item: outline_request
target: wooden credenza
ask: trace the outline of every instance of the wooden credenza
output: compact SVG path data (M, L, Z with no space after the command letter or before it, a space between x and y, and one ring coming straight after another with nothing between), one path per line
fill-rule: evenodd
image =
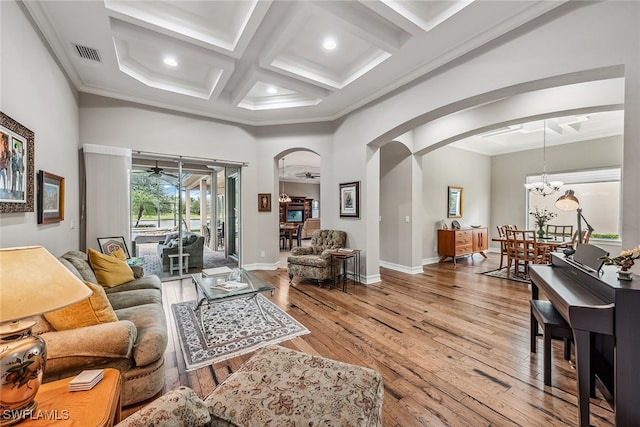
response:
M474 228L452 229L447 230L441 229L438 230L438 252L441 256L439 262L442 263L449 257L453 257L453 263L456 264L456 257L470 254L479 253L485 258L487 258L483 251L488 249L488 230L485 226L480 228Z

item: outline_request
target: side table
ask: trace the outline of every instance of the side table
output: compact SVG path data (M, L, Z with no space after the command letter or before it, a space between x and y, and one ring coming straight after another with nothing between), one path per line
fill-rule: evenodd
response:
M179 255L180 254L171 254L169 255L168 255L170 262L169 273L172 274L174 270L178 270L179 273L179 263L177 263ZM188 253L183 253L182 256L183 268L185 273L188 273L189 265L189 260L190 254ZM176 262L176 264L174 267L174 262Z
M342 291L346 293L348 269L348 261L352 259L353 270L352 277L355 283L361 283L360 268L360 256L361 250L357 249L349 249L347 250L338 250L330 252L331 260L331 272L332 280L335 281L336 274L335 273L336 264L342 261Z
M121 421L121 405L122 383L121 375L117 369L105 368L103 379L90 390L84 391L68 391L68 384L74 377L66 378L41 385L36 396L37 406L31 417L17 424L21 427L32 426L53 426L57 427L72 426L89 426L110 427Z

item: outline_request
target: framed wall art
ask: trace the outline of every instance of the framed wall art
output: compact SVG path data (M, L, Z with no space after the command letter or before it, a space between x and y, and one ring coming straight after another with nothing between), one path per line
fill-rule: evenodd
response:
M462 218L463 198L463 187L448 186L448 210L447 214L448 218Z
M34 133L4 113L0 112L0 213L34 212Z
M38 224L44 224L63 221L64 217L65 189L64 178L42 170L38 171L38 207L37 212L38 220Z
M100 251L105 254L109 255L119 249L123 250L128 260L130 256L124 237L122 236L117 236L115 237L99 237L97 238Z
M259 193L258 196L258 211L261 212L271 212L271 194L269 193Z
M359 218L359 208L360 202L359 198L360 194L359 190L360 182L343 183L339 184L340 192L340 217L350 217Z

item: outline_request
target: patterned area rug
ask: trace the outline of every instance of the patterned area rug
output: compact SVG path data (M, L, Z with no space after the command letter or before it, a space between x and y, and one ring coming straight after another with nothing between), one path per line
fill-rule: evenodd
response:
M163 280L173 279L177 277L177 271L174 271L173 275L162 271L161 261L157 254L157 243L144 243L136 245L137 256L144 257L144 271L146 275L153 274L158 276ZM233 269L238 266L236 261L232 259L224 257L224 252L214 251L207 247L204 247L203 259L204 269L223 266L228 266ZM189 268L189 274L199 273L202 270Z
M262 294L258 294L255 299L241 298L209 304L203 304L202 309L194 313L197 303L193 301L173 304L172 309L187 371L192 370L251 352L267 345L277 343L310 333L308 329L278 307ZM204 319L204 332L201 326L200 312ZM266 316L261 315L258 303Z
M516 273L512 267L511 273L509 278L507 278L507 268L506 267L499 269L493 270L481 273L481 274L493 277L515 281L525 283L530 283L530 279L521 272Z

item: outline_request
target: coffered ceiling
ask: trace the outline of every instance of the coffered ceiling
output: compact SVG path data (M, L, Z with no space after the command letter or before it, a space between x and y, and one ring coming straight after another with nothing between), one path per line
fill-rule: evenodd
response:
M561 5L563 1L483 1L461 0L433 1L352 0L348 1L291 1L269 0L215 1L126 1L117 0L58 1L24 1L26 7L78 91L250 125L263 125L334 120L368 103Z

